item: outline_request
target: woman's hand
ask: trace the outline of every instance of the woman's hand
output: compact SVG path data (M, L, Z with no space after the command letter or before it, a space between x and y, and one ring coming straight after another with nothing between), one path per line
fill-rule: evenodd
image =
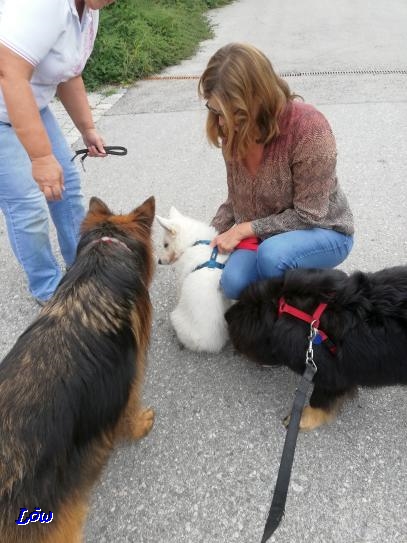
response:
M40 189L48 201L61 200L64 187L63 171L61 166L53 154L32 159L32 174Z
M210 246L212 247L216 246L221 254L228 253L234 250L241 240L255 235L250 222L246 222L234 226L225 232L216 236L211 242Z
M108 156L104 150L105 141L95 128L89 128L82 131L82 136L85 146L88 148L89 156L94 157L103 157Z

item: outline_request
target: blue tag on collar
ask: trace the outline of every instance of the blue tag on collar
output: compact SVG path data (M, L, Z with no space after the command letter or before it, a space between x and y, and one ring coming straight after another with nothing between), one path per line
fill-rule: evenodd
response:
M317 331L317 333L314 338L312 342L312 343L316 345L320 345L323 341L321 336Z

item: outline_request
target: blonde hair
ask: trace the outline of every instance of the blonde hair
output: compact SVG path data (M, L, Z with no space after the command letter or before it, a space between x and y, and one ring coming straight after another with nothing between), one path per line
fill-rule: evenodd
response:
M246 155L249 145L255 142L267 144L279 133L278 117L288 102L300 96L291 92L287 83L276 74L269 59L258 49L249 44L231 43L221 48L211 57L205 70L200 78L198 86L198 92L201 97L207 100L212 98L216 99L224 120L224 127L219 126L218 117L214 112L209 111L207 119L206 129L208 140L214 145L223 148L226 159L242 159Z

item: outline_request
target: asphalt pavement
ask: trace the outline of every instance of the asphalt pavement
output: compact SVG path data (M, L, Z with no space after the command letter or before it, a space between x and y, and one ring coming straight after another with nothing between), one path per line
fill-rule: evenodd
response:
M226 194L225 171L220 151L209 146L205 136L206 110L197 95L197 79L212 53L230 41L250 42L263 50L293 89L325 114L334 129L338 146L338 176L353 208L356 226L355 246L341 269L372 271L406 262L407 202L407 4L402 0L344 0L340 2L310 1L242 0L210 13L216 37L203 43L194 57L161 73L158 79L139 82L125 92L97 121L108 144L127 146L128 156L87 161L82 183L86 199L95 194L117 211L127 211L152 194L156 197L157 213L166 217L171 205L196 218L209 221ZM284 368L261 370L236 353L229 344L220 355L198 354L181 349L170 326L169 314L177 303L173 268L157 266L151 294L154 307L154 321L147 374L143 395L145 404L156 408L156 424L149 436L136 444L118 447L93 493L85 543L260 543L286 433L281 421L290 410L298 377ZM405 388L392 387L384 389L361 389L357 397L345 405L336 422L313 432L299 434L285 517L270 543L407 543L407 405ZM25 280L9 249L4 224L0 221L0 355L4 355L38 311L26 291ZM154 237L158 244L161 233L157 225Z

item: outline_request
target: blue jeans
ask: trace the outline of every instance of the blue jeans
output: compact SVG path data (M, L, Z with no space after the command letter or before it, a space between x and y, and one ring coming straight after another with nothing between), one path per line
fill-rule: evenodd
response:
M8 124L0 122L0 207L5 217L11 248L26 274L30 292L36 299L47 300L52 296L62 276L62 271L53 254L49 236L49 213L56 228L59 246L66 265L71 265L75 258L80 226L85 214L80 184L80 177L76 165L70 161L73 155L49 107L40 112L42 120L52 145L53 153L63 169L65 189L62 200L48 203L31 175L31 162L25 150L16 136L12 127Z
M291 231L275 235L263 241L259 246L257 251L239 249L233 252L227 261L220 281L221 287L226 297L232 299L238 299L243 289L251 283L262 279L282 276L288 269L299 268L333 268L345 260L353 246L353 236L348 236L333 230L315 228L315 229Z

